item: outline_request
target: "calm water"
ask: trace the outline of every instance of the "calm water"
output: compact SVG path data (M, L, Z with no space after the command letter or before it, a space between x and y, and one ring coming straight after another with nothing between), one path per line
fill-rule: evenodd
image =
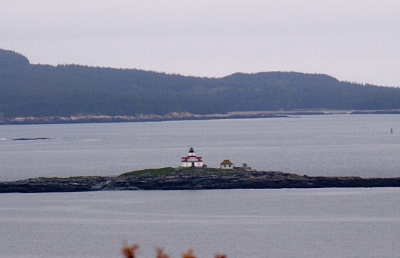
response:
M371 177L400 177L400 115L329 115L327 116L304 116L296 118L244 119L238 120L181 121L134 123L88 124L36 125L12 125L0 126L0 137L7 140L0 140L0 180L12 180L43 176L54 176L65 177L79 175L115 175L134 170L170 166L176 167L180 165L180 158L187 155L190 146L194 147L197 155L202 156L205 163L211 167L219 167L221 160L230 159L239 167L243 162L258 170L272 170L311 175L344 175ZM14 141L10 139L18 138L33 138L47 136L50 140L26 141ZM390 133L390 128L394 128L394 133Z
M141 247L140 258L155 257L154 246L162 246L171 257L180 257L180 253L192 247L199 258L212 257L216 253L225 253L230 258L250 258L271 257L275 258L344 257L399 257L400 253L400 188L373 188L369 189L311 189L180 191L146 191L96 192L91 196L87 193L6 194L0 195L0 257L62 258L85 257L121 257L120 250L125 240L131 243L139 243Z
M229 258L250 258L271 257L275 258L344 257L400 257L400 188L385 188L343 189L222 190L206 191L133 191L82 193L0 194L0 257L66 258L71 257L121 257L120 251L123 241L141 244L140 258L154 257L154 246L163 246L171 257L179 257L182 251L193 248L197 257L212 257L216 252L226 253ZM244 162L256 169L281 171L312 175L399 176L400 172L400 120L398 115L336 115L332 116L307 116L296 118L193 121L142 123L1 126L0 127L0 156L0 180L12 180L39 176L114 175L138 169L180 165L180 157L186 155L190 144L209 166L218 167L221 160L229 158L238 165ZM14 141L10 139L23 137L47 137L51 139L36 141Z

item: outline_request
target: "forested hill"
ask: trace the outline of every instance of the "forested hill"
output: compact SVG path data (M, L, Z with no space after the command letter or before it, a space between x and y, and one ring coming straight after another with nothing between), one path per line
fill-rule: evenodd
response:
M206 78L185 76L132 69L122 69L104 68L75 65L32 65L27 58L20 54L0 49L0 117L7 118L32 116L36 117L59 116L71 116L80 114L107 115L111 116L149 114L163 115L173 112L189 112L193 114L210 114L243 111L292 110L301 109L348 109L365 110L400 109L400 89L342 82L330 76L319 74L306 74L291 72L265 72L253 74L236 73L222 78Z

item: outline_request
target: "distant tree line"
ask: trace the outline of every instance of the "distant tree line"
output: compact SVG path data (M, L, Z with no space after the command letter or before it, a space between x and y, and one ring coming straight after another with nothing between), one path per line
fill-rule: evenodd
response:
M122 69L104 68L75 65L32 65L26 57L14 52L0 49L0 117L33 116L37 117L52 116L69 116L81 114L108 115L129 115L152 114L162 115L174 112L189 112L195 114L203 114L224 113L234 111L257 111L311 109L355 109L359 110L400 109L400 89L344 82L323 74L307 74L291 72L266 72L251 74L236 73L222 78L207 78L186 76L133 69Z

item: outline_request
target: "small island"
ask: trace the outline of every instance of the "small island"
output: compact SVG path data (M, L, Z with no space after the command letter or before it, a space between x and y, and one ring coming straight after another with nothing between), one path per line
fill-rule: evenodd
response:
M27 193L52 192L110 191L113 190L192 190L215 189L267 189L290 188L320 188L343 187L400 187L400 178L372 178L350 177L332 177L310 176L273 171L263 171L239 169L231 170L226 170L215 168L197 169L199 168L178 168L166 167L157 169L147 169L125 173L118 176L84 176L64 178L33 178L22 180L0 182L0 193L10 193L14 192Z
M187 155L181 158L181 166L176 168L170 167L151 169L146 169L124 173L118 176L81 176L65 178L49 177L30 178L24 180L0 182L0 193L10 193L15 192L28 193L51 192L112 191L110 190L191 190L214 189L266 189L289 188L358 187L396 187L400 186L400 178L372 178L350 177L329 177L300 175L275 171L259 171L252 169L245 163L240 167L235 167L233 163L228 159L222 161L219 168L209 168L203 161L203 157L196 155L193 147L190 147Z

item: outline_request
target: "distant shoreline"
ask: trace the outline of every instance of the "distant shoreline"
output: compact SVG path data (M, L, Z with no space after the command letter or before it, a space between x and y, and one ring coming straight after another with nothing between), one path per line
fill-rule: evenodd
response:
M126 122L146 122L169 121L194 120L234 119L263 118L279 118L304 115L323 115L346 114L400 114L400 109L395 109L391 110L305 110L283 111L256 111L234 112L229 112L225 114L209 114L203 115L193 114L186 112L176 112L165 115L157 115L153 114L132 116L128 115L115 116L101 115L79 115L66 117L62 116L42 117L24 117L4 118L0 117L0 124L6 125L27 124L53 124L76 123L103 123Z

